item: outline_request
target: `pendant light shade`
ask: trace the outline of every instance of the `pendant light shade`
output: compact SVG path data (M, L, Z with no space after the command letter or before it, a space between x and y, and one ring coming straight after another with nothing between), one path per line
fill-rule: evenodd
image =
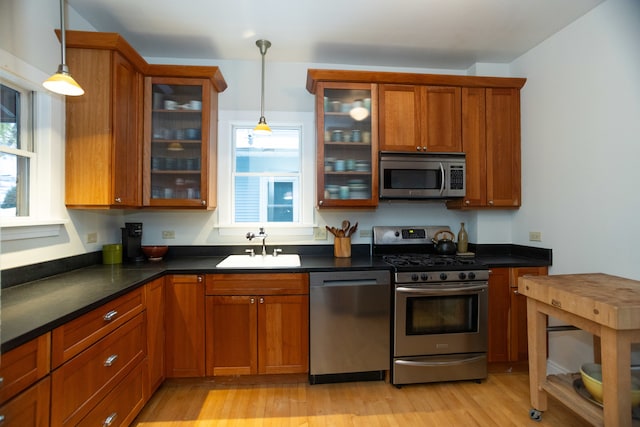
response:
M256 41L256 44L259 48L262 59L261 84L261 113L258 124L254 129L254 133L261 135L271 135L271 130L266 121L264 114L264 98L265 76L265 56L268 48L272 46L270 41L261 39Z
M57 72L48 79L43 82L43 86L50 91L63 95L74 96L79 96L84 94L84 90L82 88L72 77L66 64L66 42L64 12L64 0L60 0L60 11L61 33L61 63L58 68Z

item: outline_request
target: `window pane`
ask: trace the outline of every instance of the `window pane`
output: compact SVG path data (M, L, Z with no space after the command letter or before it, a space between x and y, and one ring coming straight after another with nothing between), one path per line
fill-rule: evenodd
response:
M294 223L299 221L300 200L301 128L272 128L272 136L255 136L250 127L234 127L234 164L233 192L234 200L234 222L241 223L289 222Z
M30 121L28 105L30 98L28 92L0 84L0 217L29 216L29 177L30 157L32 147L29 129Z

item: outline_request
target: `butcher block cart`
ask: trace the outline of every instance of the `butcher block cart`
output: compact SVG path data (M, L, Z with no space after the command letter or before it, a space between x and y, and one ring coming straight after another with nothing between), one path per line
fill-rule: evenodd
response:
M530 415L532 419L539 419L547 408L547 396L551 395L583 417L593 425L617 427L639 425L635 419L632 425L630 394L631 386L631 343L640 342L640 281L598 273L542 276L526 276L519 279L518 292L527 297L527 310L529 357L530 395L532 409ZM581 396L575 391L569 375L547 375L546 369L547 357L547 327L548 315L593 334L596 342L598 336L601 344L594 347L596 361L600 361L602 365L603 401L602 409Z

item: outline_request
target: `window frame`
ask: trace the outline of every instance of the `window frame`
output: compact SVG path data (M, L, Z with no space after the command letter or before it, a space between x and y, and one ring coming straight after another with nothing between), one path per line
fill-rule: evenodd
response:
M0 241L6 241L59 236L63 225L70 222L64 206L64 146L65 116L65 97L53 94L45 90L40 83L49 77L45 73L0 48L0 74L5 82L33 93L32 100L32 149L35 154L30 167L29 215L21 217L0 217Z
M300 200L299 222L295 223L282 223L278 222L262 223L235 223L232 188L230 183L234 176L235 165L233 131L237 127L254 127L256 123L255 113L240 111L219 111L218 169L217 179L218 193L218 206L215 226L221 236L235 236L265 226L269 235L284 236L313 236L315 210L314 206L315 194L315 139L314 114L310 112L277 112L269 114L268 123L273 128L281 127L286 128L299 128L301 133L300 156Z

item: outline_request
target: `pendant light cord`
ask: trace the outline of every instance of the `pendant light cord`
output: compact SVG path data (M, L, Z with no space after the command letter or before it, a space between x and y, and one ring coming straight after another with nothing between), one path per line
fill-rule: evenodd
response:
M66 34L65 25L64 0L60 0L60 12L61 34L61 58L62 62L61 66L66 68L66 54L65 50L66 44Z
M270 41L261 39L261 40L256 41L256 44L259 48L262 59L261 70L261 122L264 118L264 104L265 82L265 57L267 50L271 45Z

